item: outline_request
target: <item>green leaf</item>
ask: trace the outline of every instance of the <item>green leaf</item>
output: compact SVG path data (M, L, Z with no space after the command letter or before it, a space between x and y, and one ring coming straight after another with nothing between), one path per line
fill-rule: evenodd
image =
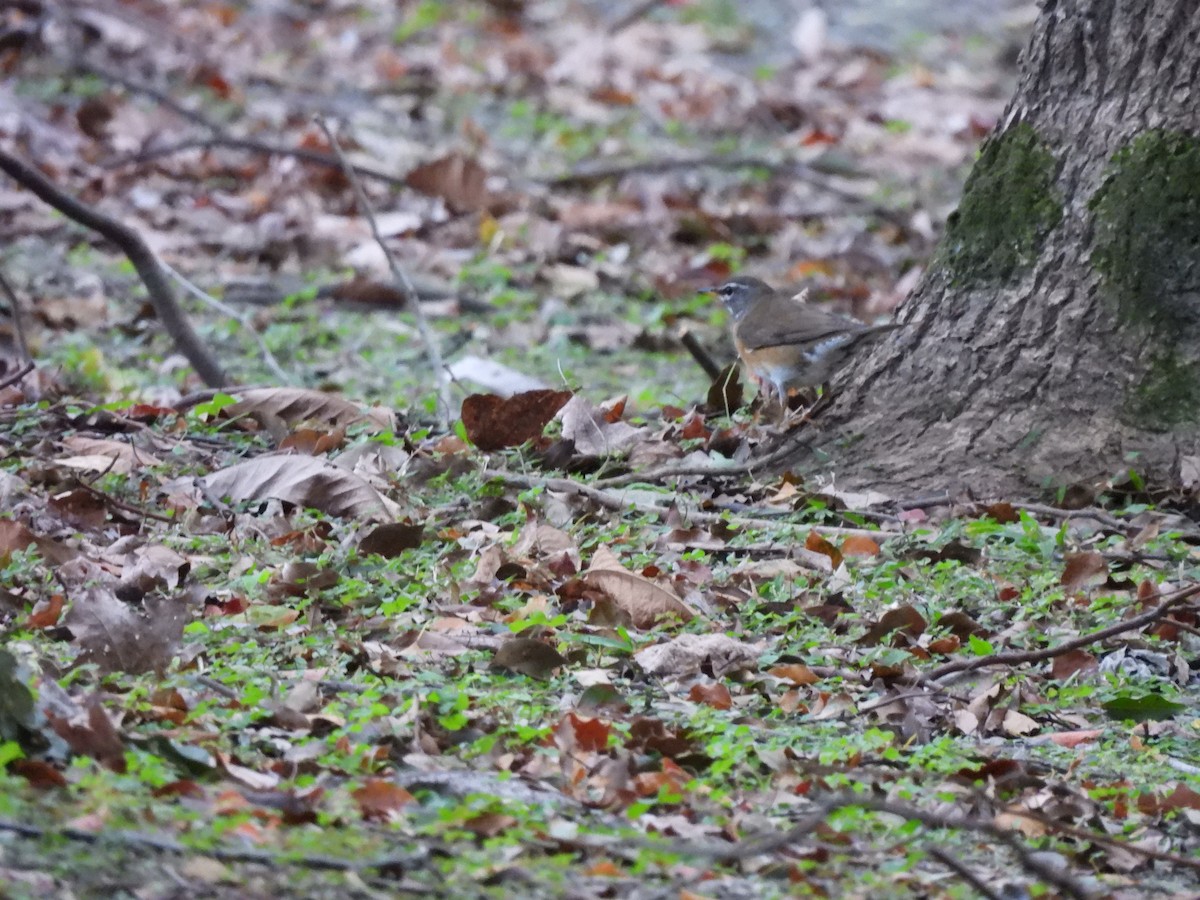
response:
M969 638L968 644L971 652L977 656L985 656L994 653L994 646L988 641L976 635L972 634Z
M1186 710L1186 705L1168 700L1160 694L1148 694L1142 695L1124 694L1103 704L1104 711L1112 718L1124 721L1128 720L1138 722L1168 719Z

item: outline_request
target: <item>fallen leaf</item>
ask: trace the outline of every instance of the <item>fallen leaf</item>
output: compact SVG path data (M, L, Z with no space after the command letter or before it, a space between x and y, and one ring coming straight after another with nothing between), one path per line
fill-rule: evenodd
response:
M1093 587L1104 583L1108 576L1107 562L1101 554L1094 552L1070 553L1066 555L1064 569L1059 581L1069 595L1088 587Z
M642 576L626 570L608 546L601 546L594 552L591 564L581 578L585 583L602 591L621 609L629 615L635 628L650 629L661 620L673 618L686 622L695 617L695 612L671 591Z
M506 399L493 394L474 394L467 397L462 403L461 416L468 440L481 450L490 451L517 446L541 436L546 426L573 396L570 391L535 390L520 393Z
M536 639L515 637L510 639L500 646L491 660L491 666L522 674L541 680L548 680L556 669L566 664L567 660L552 647Z
M417 801L410 792L391 781L375 778L367 780L362 787L355 789L351 794L358 806L363 818L369 821L391 822L397 819L400 812L406 805Z

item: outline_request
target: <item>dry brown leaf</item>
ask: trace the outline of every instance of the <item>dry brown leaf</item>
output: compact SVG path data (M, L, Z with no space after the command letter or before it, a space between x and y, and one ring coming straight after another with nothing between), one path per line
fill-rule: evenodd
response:
M72 607L63 620L63 625L69 628L80 651L78 659L79 663L95 663L102 673L123 672L138 674L166 669L182 636L188 613L185 599L146 597L143 613L120 601L108 588L94 584L72 598Z
M887 611L856 643L862 646L873 646L879 644L892 633L899 631L915 639L925 632L927 624L923 616L911 605L906 604L898 608Z
M362 478L321 458L293 455L266 455L217 471L201 479L206 489L215 496L229 498L237 502L274 499L321 511L330 515L359 518L397 518L400 510L394 502L384 497Z
M462 404L461 417L468 439L481 450L490 451L517 446L541 436L545 427L572 397L570 391L534 390L503 398L493 394L476 394L468 396Z
M61 443L75 455L56 460L54 464L85 471L125 474L130 474L135 468L161 465L162 461L152 454L135 448L129 443L115 440L91 438L80 435L72 435L65 438Z
M802 664L787 664L776 666L769 670L769 674L775 677L788 680L799 686L805 686L817 683L821 678L809 668Z
M697 614L671 591L639 575L626 570L608 546L601 546L594 554L589 568L582 577L585 583L600 590L616 603L619 608L628 613L635 627L641 629L651 628L661 620L674 617L684 622L690 621Z
M732 708L733 704L732 698L727 687L720 683L694 684L688 693L688 699L694 702L709 706L719 710L728 710Z
M279 419L290 425L302 422L317 422L337 428L363 423L369 425L372 431L392 431L395 427L395 419L392 411L379 407L364 409L341 396L311 389L289 387L248 389L234 392L239 401L224 408L222 413L230 419L256 415Z
M459 153L452 153L440 159L419 166L409 172L405 179L406 184L413 189L425 194L442 198L449 209L457 213L477 211L486 208L490 198L486 185L487 172L478 162Z
M558 413L561 422L563 439L573 441L577 453L583 456L600 457L607 456L625 449L643 434L644 429L634 427L623 421L611 421L609 414L604 408L595 406L577 394Z
M556 669L566 664L567 660L563 657L551 646L535 639L515 637L507 641L497 650L491 662L492 666L543 680L548 680Z
M722 677L739 671L756 668L762 647L741 642L722 634L683 634L669 641L642 649L635 654L634 659L647 674L659 676L691 676L707 669L716 677Z
M1060 578L1060 583L1068 594L1104 583L1108 576L1107 562L1099 552L1082 552L1066 554L1064 570Z
M388 558L394 558L405 550L414 549L420 546L424 530L422 525L407 521L403 522L386 523L376 527L359 542L359 551L364 554L375 554Z

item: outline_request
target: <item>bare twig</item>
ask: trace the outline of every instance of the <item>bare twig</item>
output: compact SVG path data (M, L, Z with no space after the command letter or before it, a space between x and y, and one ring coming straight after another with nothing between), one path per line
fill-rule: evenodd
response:
M872 202L866 198L834 183L810 166L795 160L776 161L761 157L730 155L711 155L705 156L604 163L588 163L566 173L538 178L539 182L552 187L576 187L636 174L662 174L681 169L713 168L722 170L763 169L775 175L784 175L803 181L816 189L847 202L860 205L863 209L891 223L906 233L911 232L911 223L903 213Z
M635 494L609 490L564 478L526 475L497 470L490 470L485 474L509 484L526 489L539 488L582 496L609 510L618 511L629 509L665 515L672 511L669 503L655 503ZM691 522L711 525L731 522L752 528L773 529L783 526L812 529L840 536L866 536L876 540L885 540L890 537L900 536L900 533L822 524L786 522L704 510L680 509L681 514Z
M120 500L96 488L90 482L78 477L77 482L81 488L101 501L106 505L122 512L165 523L175 523L177 520L165 515L149 511ZM115 456L112 462L116 462Z
M289 157L333 169L344 170L336 156L307 148L293 147L252 138L241 138L218 133L209 137L186 139L172 144L153 147L135 154L107 161L103 166L108 169L114 169L145 164L157 159L196 149L203 150L221 148L270 156ZM385 183L393 187L406 187L405 178L364 165L352 163L349 167L356 175Z
M31 361L27 361L13 372L3 378L0 382L0 388L8 387L19 382L34 370L35 364Z
M207 385L218 387L227 383L227 378L218 362L195 332L179 304L155 255L136 230L126 224L110 218L61 191L36 169L0 148L0 169L43 201L78 223L97 232L120 248L129 259L141 278L158 317L177 346Z
M207 293L176 270L160 259L158 264L193 296L227 316L238 322L257 344L265 365L285 384L293 385L297 381L282 368L249 317Z
M712 356L691 331L685 328L679 334L680 341L709 378L714 381L721 375L722 367L714 360Z
M423 866L425 861L422 855L399 855L367 860L345 859L316 855L288 856L258 850L215 847L190 847L170 839L138 832L109 830L98 833L70 827L46 828L26 823L0 819L0 831L35 839L53 837L92 845L113 846L185 855L204 855L224 862L265 864L274 867L294 866L308 869L330 871L357 871L387 869L408 869Z
M442 428L448 428L451 408L450 381L436 338L420 304L417 293L407 275L397 262L380 233L372 208L360 181L345 155L337 138L323 118L317 117L317 122L334 150L353 189L361 212L367 220L374 238L388 262L396 287L404 296L406 304L415 318L437 386L439 423Z
M642 0L625 14L611 24L607 30L610 35L615 35L626 29L642 19L663 4L666 0Z
M1119 849L1144 858L1166 862L1200 872L1200 859L1160 850L1089 830L1076 827L1030 810L1018 810L1008 809L1008 814L1035 821L1057 833L1101 845Z
M1163 596L1161 604L1138 615L1108 627L1084 634L1055 646L1031 651L1009 651L978 657L957 660L943 665L921 676L921 681L939 681L951 675L994 666L1010 666L1050 659L1120 634L1140 629L1166 616L1168 612L1200 593L1200 583Z
M1003 895L993 889L984 879L977 875L969 867L940 847L932 847L925 850L929 855L954 872L982 896L990 900L1004 900Z
M0 274L0 289L8 300L10 306L14 337L19 357L23 362L32 362L28 349L28 345L23 324L23 312L19 299L1 272Z

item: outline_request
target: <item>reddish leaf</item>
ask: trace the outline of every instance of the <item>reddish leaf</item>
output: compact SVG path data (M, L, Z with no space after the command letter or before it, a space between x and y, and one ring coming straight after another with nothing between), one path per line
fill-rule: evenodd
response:
M1086 587L1096 586L1107 580L1108 573L1107 562L1099 552L1067 553L1064 570L1059 580L1068 594L1075 593Z
M423 535L423 526L408 521L383 524L377 527L365 536L359 543L359 551L364 554L374 554L387 558L394 558L406 550L414 549L420 546Z
M864 646L872 646L880 644L888 635L898 631L912 638L916 638L923 634L927 626L926 621L913 606L906 604L896 609L890 610L855 643Z
M507 399L491 394L477 394L468 396L462 404L461 417L469 440L481 450L490 451L517 446L540 437L545 427L573 395L569 391L535 390L515 395Z
M87 723L61 718L49 709L45 714L54 731L64 740L74 753L96 759L99 763L115 772L122 773L126 771L123 741L98 701L93 700L87 709Z
M777 666L769 670L769 675L788 680L799 686L805 686L817 683L821 679L808 667L801 664L789 664Z
M599 718L588 718L578 716L574 713L568 713L562 723L571 729L574 747L583 752L600 752L606 749L611 731L611 724Z
M417 167L407 175L405 181L408 186L422 193L442 198L451 210L459 213L485 209L489 201L489 193L486 186L487 172L479 163L458 153L453 153L440 159Z
M1051 674L1054 679L1063 681L1080 672L1094 672L1099 670L1098 661L1094 655L1083 649L1075 649L1054 657L1051 666Z
M716 709L725 710L732 708L732 698L727 688L722 683L713 683L709 684L694 684L690 690L688 696L691 701L704 704Z
M416 801L412 794L392 781L372 778L361 787L351 792L364 819L383 822L394 821L403 807Z
M834 545L819 535L815 530L810 532L806 540L805 545L806 549L813 552L820 553L829 557L832 563L833 568L836 569L843 563L843 555Z
M880 554L880 547L876 541L866 535L852 535L843 542L841 549L843 556L866 557L872 557Z
M67 787L68 783L65 777L51 764L41 760L19 759L9 763L8 770L26 779L31 786L40 789L48 789L54 787Z

